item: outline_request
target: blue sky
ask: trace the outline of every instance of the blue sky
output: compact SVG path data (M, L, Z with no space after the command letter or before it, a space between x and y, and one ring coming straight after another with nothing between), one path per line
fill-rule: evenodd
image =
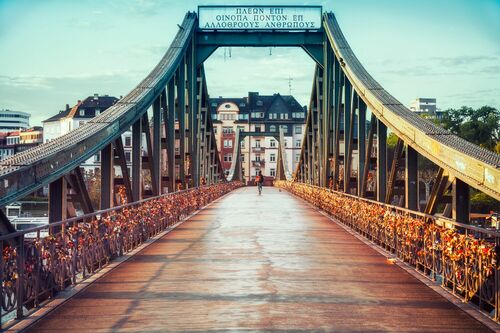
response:
M170 44L185 13L196 10L198 5L220 4L224 1L94 0L67 1L59 0L32 1L22 0L0 0L0 107L24 111L32 113L32 124L36 125L68 104L73 105L77 100L96 93L119 96L127 93L154 67ZM324 11L333 11L355 53L374 78L403 103L407 104L415 97L437 97L440 109L465 105L476 107L487 104L500 108L500 0L419 0L282 1L276 0L272 4L299 4L322 5ZM233 48L218 50L205 64L211 96L245 96L248 91L259 91L264 94L289 93L288 78L292 77L292 94L303 104L307 104L312 83L314 64L301 49ZM269 4L269 1L233 1L232 4Z

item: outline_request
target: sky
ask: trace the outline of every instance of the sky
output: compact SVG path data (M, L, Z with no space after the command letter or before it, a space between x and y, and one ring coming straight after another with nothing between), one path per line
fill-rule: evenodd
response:
M81 0L77 1L55 0L0 0L0 109L12 109L32 113L31 125L40 125L41 121L55 114L67 104L74 105L77 101L95 93L118 96L125 95L139 83L159 61L173 39L186 12L196 11L198 5L229 4L225 1L133 0ZM381 0L289 1L274 0L271 4L322 5L324 11L333 11L351 47L364 66L379 83L403 103L407 105L416 97L436 97L439 109L457 108L463 105L478 107L488 104L500 109L500 0ZM299 48L221 48L206 61L205 66L210 97L245 97L248 91L258 91L262 94L293 94L303 106L309 102L315 63ZM235 1L230 4L263 5L270 1Z

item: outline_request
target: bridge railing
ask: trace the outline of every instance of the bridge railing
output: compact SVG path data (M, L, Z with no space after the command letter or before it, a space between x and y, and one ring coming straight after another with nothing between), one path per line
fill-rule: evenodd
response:
M67 287L75 285L96 272L104 266L112 259L131 251L147 240L165 230L172 228L184 218L214 200L242 185L239 181L190 189L159 196L66 220L1 236L0 241L3 251L0 261L0 315L3 324L13 318L20 319Z
M303 183L279 181L274 185L285 189L331 215L341 222L386 250L460 298L464 301L472 303L495 320L499 321L499 297L500 275L498 264L500 233L496 230L490 230L455 222L451 220L429 215L335 191Z

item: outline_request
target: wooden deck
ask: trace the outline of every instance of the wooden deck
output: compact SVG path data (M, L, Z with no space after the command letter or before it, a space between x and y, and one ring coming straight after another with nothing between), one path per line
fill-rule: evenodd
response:
M262 196L258 196L256 188L242 188L215 203L104 276L79 294L38 322L30 332L140 332L195 331L206 332L239 331L303 332L307 331L362 332L489 332L487 328L399 267L388 263L386 258L298 199L276 189L265 187Z

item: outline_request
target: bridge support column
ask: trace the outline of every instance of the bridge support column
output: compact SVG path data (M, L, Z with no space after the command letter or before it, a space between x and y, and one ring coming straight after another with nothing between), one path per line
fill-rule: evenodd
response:
M136 201L141 200L142 190L142 119L138 119L132 126L132 188L133 200Z
M179 177L184 189L187 187L185 176L185 169L186 149L185 145L186 139L186 122L185 124L186 116L185 86L186 79L185 76L185 64L184 60L182 60L177 75L177 116L179 124L179 151L180 155L179 164ZM192 159L191 151L189 157Z
M377 201L381 202L385 202L387 185L387 153L386 149L387 141L387 129L386 125L377 119Z
M350 83L347 78L344 78L344 129L344 156L343 179L343 189L345 193L349 192L350 186L350 182L351 172L350 168L351 162L350 164L351 138L352 140L351 126L352 88Z
M114 169L113 164L113 148L112 144L108 144L105 148L101 150L101 185L100 208L101 210L109 208L113 206L113 173Z
M164 117L166 133L167 148L168 190L170 192L176 191L176 163L175 144L176 140L175 129L175 83L173 78L168 82L167 89L168 89L167 102L168 107L167 110L164 110Z
M150 163L152 163L152 173L151 177L153 193L154 196L160 195L162 194L161 173L161 98L161 94L155 101L153 105L153 137L152 152L149 153L150 159Z
M365 173L366 146L366 105L362 99L358 97L358 140L357 144L358 150L358 157L357 183L357 196L363 196L362 194L363 182L366 181L363 177ZM369 164L369 158L367 162Z
M469 224L470 202L469 185L457 178L453 181L453 186L452 191L453 191L452 211L452 218L460 223Z
M406 152L405 179L405 207L412 210L419 210L418 185L418 153L412 147L408 146L406 148Z
M48 218L50 223L56 222L67 219L67 183L65 177L62 177L49 184L49 214Z

